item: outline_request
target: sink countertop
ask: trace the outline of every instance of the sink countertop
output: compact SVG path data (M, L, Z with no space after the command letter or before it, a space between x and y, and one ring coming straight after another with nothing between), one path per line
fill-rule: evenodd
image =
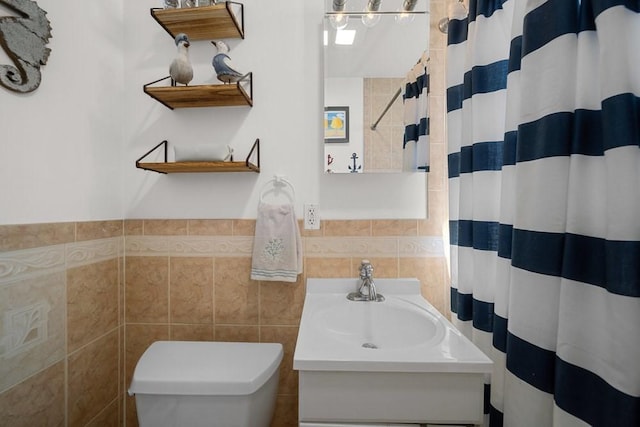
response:
M443 316L420 295L420 282L416 279L375 279L377 292L387 299L383 302L357 302L347 300L346 295L356 290L359 283L359 279L307 279L307 289L294 358L294 369L304 371L408 372L471 373L491 373L492 361L463 335ZM400 320L411 324L396 326L384 324L384 328L408 340L406 345L382 345L378 348L363 348L356 337L353 343L344 340L351 335L324 330L327 318L335 324L337 318L341 322L350 312L368 311L368 320L379 311L390 313L406 311ZM424 340L416 340L412 333L417 330L425 334L424 330L430 331ZM424 320L425 324L416 328L416 322ZM366 304L381 304L386 306L374 307ZM332 319L334 313L340 314ZM426 330L422 326L429 326Z

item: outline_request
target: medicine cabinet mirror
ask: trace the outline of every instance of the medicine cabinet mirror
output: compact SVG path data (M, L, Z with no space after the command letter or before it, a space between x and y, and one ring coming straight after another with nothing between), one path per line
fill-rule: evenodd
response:
M365 173L402 172L404 131L403 108L404 81L407 74L421 58L428 57L429 35L429 0L325 0L324 35L324 141L324 171L328 173ZM378 14L369 14L365 12L368 5L378 3ZM408 13L400 13L411 2L413 9Z

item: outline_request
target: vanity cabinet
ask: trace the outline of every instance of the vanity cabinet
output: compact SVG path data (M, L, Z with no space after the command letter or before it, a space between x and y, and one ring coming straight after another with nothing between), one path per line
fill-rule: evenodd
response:
M171 9L151 8L151 15L166 32L173 38L180 33L186 33L191 41L236 38L244 39L244 5L233 1L227 1L210 6L179 9ZM145 93L170 109L183 108L217 107L234 106L253 106L253 73L248 73L240 81L230 84L195 85L189 86L174 86L158 85L158 83L171 80L169 76L147 84L143 88Z

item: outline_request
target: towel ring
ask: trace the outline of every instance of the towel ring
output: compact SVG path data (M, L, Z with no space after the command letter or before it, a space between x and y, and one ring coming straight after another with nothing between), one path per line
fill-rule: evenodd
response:
M264 184L261 190L260 197L260 202L264 204L264 198L266 194L271 193L278 195L281 191L289 198L292 203L295 202L295 189L291 183L284 176L276 175ZM290 191L290 194L284 191L287 186ZM267 189L271 185L273 186Z

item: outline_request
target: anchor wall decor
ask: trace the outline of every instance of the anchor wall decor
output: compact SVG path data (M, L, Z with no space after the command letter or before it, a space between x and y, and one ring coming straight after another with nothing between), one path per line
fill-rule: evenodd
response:
M29 0L0 0L0 4L16 14L12 16L0 16L0 44L9 57L13 61L13 65L0 64L0 85L12 91L24 93L31 92L38 88L41 82L41 76L40 67L46 64L51 50L46 46L51 36L51 27L45 11L41 9L35 1Z

